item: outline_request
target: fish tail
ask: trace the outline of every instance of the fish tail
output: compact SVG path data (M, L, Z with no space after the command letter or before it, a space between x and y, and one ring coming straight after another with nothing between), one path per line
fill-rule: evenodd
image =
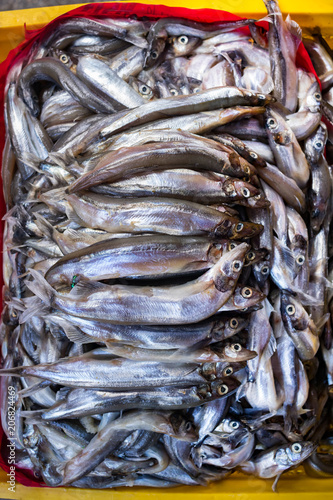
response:
M0 369L0 376L21 376L23 373L23 368L25 367L13 367L15 368Z
M27 307L21 314L19 319L19 323L22 324L28 321L33 317L35 316L40 317L47 315L49 312L49 307L42 304L40 298L36 297L33 298L36 300L31 301Z
M294 426L297 427L298 414L297 409L295 404L290 404L292 405L286 404L288 405L284 405L284 429L287 434L291 431Z
M48 237L51 239L52 239L54 229L52 225L41 215L37 213L35 215L36 220L36 224L39 229Z
M56 292L40 273L32 269L29 269L30 275L34 278L33 282L26 280L25 283L28 288L47 305L50 306L52 305Z

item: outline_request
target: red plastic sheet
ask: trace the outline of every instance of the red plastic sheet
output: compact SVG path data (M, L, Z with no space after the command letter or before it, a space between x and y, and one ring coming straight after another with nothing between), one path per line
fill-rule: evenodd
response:
M32 31L26 31L25 40L10 52L6 60L0 64L0 109L4 110L5 86L7 75L13 65L26 57L34 44L47 34L54 31L63 20L70 17L101 18L127 18L134 16L139 19L146 18L153 20L168 17L185 18L189 20L205 23L209 23L225 21L234 21L242 18L229 12L211 9L198 9L178 8L161 5L149 5L137 3L115 3L111 4L101 3L85 5L70 11L57 18L41 29ZM16 481L26 486L46 487L44 483L30 471L16 469ZM297 66L313 73L319 81L309 56L302 42L298 49L296 62ZM0 426L0 467L8 473L9 467L7 462L8 448L8 439ZM0 152L2 153L5 141L5 132L4 113L0 112ZM1 194L0 199L0 212L2 217L6 211L4 200ZM0 223L0 248L2 248L4 221ZM268 30L268 23L264 21L258 23L263 29ZM0 272L0 286L3 286L3 279Z

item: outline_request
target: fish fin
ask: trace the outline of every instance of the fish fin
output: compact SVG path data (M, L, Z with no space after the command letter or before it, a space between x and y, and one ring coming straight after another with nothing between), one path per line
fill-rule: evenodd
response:
M286 25L289 31L296 39L298 43L297 46L298 46L302 38L302 30L300 26L298 25L296 21L292 20L289 14L288 15L285 20Z
M260 362L266 363L273 355L276 350L277 346L276 338L275 337L273 331L272 331L268 342L263 352L261 357Z
M273 492L276 493L277 493L277 484L282 474L283 473L281 473L277 475L273 483L272 488Z
M37 316L37 317L46 316L49 312L49 306L44 304L43 303L39 297L33 297L34 301L29 301L29 304L24 312L20 315L19 322L21 324L25 323L31 319L32 317Z
M75 299L83 298L86 295L97 291L105 288L106 285L102 283L88 280L80 276L79 280L72 289L69 294L69 297Z
M86 226L85 222L81 219L70 205L66 207L66 213L69 222L73 222L81 227L86 227Z
M72 389L73 388L66 387L62 387L57 391L56 398L57 403L58 401L66 399L69 393Z
M19 391L17 394L20 398L23 398L28 397L33 394L51 385L51 382L44 380L39 382L38 382Z
M59 187L61 188L56 188L48 191L42 194L40 197L42 200L50 198L55 201L60 201L64 199L65 199L65 192L66 188L64 187Z
M303 306L319 306L323 305L323 300L317 298L303 291L292 286L291 288L294 293L299 297Z
M99 340L88 335L84 333L78 328L77 328L70 324L69 323L67 327L62 327L65 332L66 335L71 342L79 344L85 344L99 342Z
M315 324L318 330L321 330L326 323L330 318L331 317L330 313L326 313L328 314L323 315L321 319L318 320Z
M17 159L23 163L27 166L38 172L38 173L45 174L39 167L42 162L42 160L38 157L32 153L26 151L21 154Z
M22 300L15 297L12 297L10 301L6 302L7 305L13 305L16 310L19 311L25 311L26 309L26 307Z
M130 341L123 342L119 340L118 339L114 340L110 338L106 341L102 341L105 343L106 347L110 349L110 351L111 351L114 345L125 346L123 345L128 345L132 347L142 347L142 346L141 342L132 340ZM96 339L95 338L95 342L100 342L100 340Z
M242 397L246 397L246 394L249 386L250 385L248 384L252 382L245 382L241 384L237 390L236 395L236 401L239 401Z
M38 423L41 423L41 420L39 420L38 417L41 417L45 410L21 410L20 415L25 418L29 419L29 424L30 422L31 424L30 419L36 419L37 417L38 421Z
M282 241L275 237L274 238L274 246L282 255L285 265L290 268L294 270L295 266L295 259L293 254L289 248L285 245L282 242Z
M29 269L29 271L34 280L33 282L25 280L25 284L30 291L31 291L38 297L47 305L50 306L52 303L56 294L56 291L49 284L41 274L33 269Z
M192 353L205 347L210 344L211 345L211 347L215 344L211 344L210 343L212 339L203 339L198 342L190 346L184 348L180 348L176 349L175 353L172 354L168 359L176 358L179 354L183 355L187 355L192 354Z

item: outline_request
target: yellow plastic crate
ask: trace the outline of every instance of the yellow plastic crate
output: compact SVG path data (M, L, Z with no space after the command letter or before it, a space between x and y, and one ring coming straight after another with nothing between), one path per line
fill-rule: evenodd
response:
M229 500L293 500L296 495L303 500L314 500L318 497L322 500L333 500L333 478L314 479L307 476L301 466L298 470L287 472L280 480L278 484L278 493L273 493L271 487L274 480L263 480L237 473L220 482L214 483L206 487L201 486L195 487L182 486L168 489L157 489L137 487L129 488L119 488L107 490L94 490L70 488L29 488L16 483L16 489L15 493L8 490L7 477L6 473L0 469L0 500L89 500L93 498L97 500ZM14 11L0 12L0 62L5 59L9 51L18 45L24 38L24 25L29 29L39 29L55 18L81 5L77 5L58 6ZM310 0L293 0L292 3L286 0L279 0L282 12L289 14L303 27L303 33L310 33L314 27L320 27L321 32L331 46L333 45L333 0L318 0L314 3ZM220 9L245 17L260 18L267 14L262 0L191 0L146 0L138 3L151 4L161 4L173 7L183 7L197 9L203 8Z

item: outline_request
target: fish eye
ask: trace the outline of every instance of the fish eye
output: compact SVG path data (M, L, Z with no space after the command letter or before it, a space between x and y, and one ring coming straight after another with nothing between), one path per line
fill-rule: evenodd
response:
M259 100L266 100L266 96L262 94L259 94L258 97Z
M246 258L250 261L254 260L255 258L255 252L251 250L251 251L248 252L246 256Z
M229 376L233 374L233 368L230 366L229 366L223 370L223 375L225 376Z
M207 457L206 453L202 453L204 452L200 453L200 455L199 455L202 460L203 458L203 460L207 458Z
M296 310L294 305L292 304L288 304L286 308L286 311L289 316L290 316L294 315Z
M239 422L235 421L233 421L230 423L230 427L234 429L237 429L239 426L240 425Z
M226 384L222 384L217 387L217 391L219 395L224 395L228 393L229 389L227 385Z
M61 54L60 58L59 58L62 63L67 64L69 61L69 57L65 54Z
M242 223L238 223L236 226L236 232L241 232L244 226Z
M253 151L252 150L249 154L253 159L257 159L258 157L257 153L256 153Z
M321 101L321 94L318 92L314 94L314 97L317 101Z
M295 453L301 453L302 449L302 445L299 443L293 443L292 447L291 445L291 450Z
M233 271L237 271L241 269L242 262L238 260L235 260L232 264L232 269Z
M192 429L192 425L191 422L187 421L185 425L185 429L186 431L190 431Z
M146 85L142 85L139 90L141 94L146 95L148 95L150 92L150 88Z
M197 93L200 92L200 88L198 87L197 87L193 89L193 93Z
M236 248L237 244L232 242L229 244L229 250L231 250L235 248Z
M250 197L250 192L248 188L242 188L241 191L242 195L246 198Z
M267 275L269 272L269 268L268 266L264 266L261 268L261 272L263 275Z
M170 89L170 91L171 95L176 96L178 95L178 91L175 89L174 88Z
M231 345L231 349L235 352L240 352L242 350L242 346L238 343L233 344Z
M158 54L157 51L153 51L151 54L152 59L157 59L158 58Z
M232 318L229 322L229 326L233 329L236 329L238 327L239 323L237 319L236 318Z
M11 314L11 315L13 318L17 318L17 316L18 316L16 311L14 309Z
M315 146L316 149L320 150L322 149L324 145L322 141L321 140L317 140L319 141L316 141Z
M252 296L253 292L250 287L243 287L241 291L241 295L245 298L250 298Z
M296 259L296 263L301 266L303 265L305 261L305 257L303 255L299 255Z
M250 174L251 172L251 171L250 167L246 165L244 168L244 172L247 174Z
M267 121L267 125L271 128L275 128L277 125L277 123L275 119L273 118L269 118Z
M178 40L180 44L185 45L187 44L189 40L187 36L185 35L180 35L182 36L178 37Z

